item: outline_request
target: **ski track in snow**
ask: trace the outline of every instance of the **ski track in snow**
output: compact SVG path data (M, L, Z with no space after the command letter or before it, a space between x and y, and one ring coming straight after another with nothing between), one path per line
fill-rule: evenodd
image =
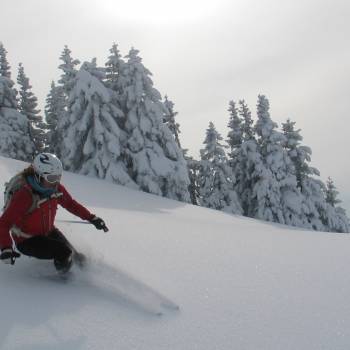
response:
M100 297L112 302L123 301L133 307L150 314L161 316L168 310L178 311L180 309L178 305L162 294L143 282L133 277L129 274L121 269L111 266L100 260L88 258L87 266L82 269L74 265L71 271L65 276L58 275L51 264L43 263L40 265L35 262L32 266L36 265L27 276L32 278L64 285L66 289L73 288L83 288L98 293Z

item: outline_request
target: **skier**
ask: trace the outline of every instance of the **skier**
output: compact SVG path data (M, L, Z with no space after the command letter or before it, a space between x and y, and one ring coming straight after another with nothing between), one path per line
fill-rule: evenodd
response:
M14 264L15 260L21 255L13 249L12 239L19 252L25 255L41 259L53 259L57 271L63 273L68 272L74 261L81 262L85 257L76 251L59 229L54 226L54 222L58 204L73 214L91 223L99 230L109 231L102 219L89 212L84 206L75 201L60 182L62 174L62 163L54 154L42 153L36 156L32 164L17 176L22 182L18 189L14 192L7 206L5 200L5 210L0 218L0 245L1 251L0 258L2 262Z

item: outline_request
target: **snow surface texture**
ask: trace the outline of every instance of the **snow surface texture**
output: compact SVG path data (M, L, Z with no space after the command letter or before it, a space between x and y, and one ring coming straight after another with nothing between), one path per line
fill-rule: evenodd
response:
M284 349L350 349L350 275L348 271L350 257L349 236L345 234L324 233L289 229L283 226L230 215L217 211L193 206L120 187L101 180L65 173L62 181L74 196L107 222L111 232L107 234L96 230L90 225L71 222L78 221L63 209L59 209L57 224L74 244L96 261L91 268L66 283L51 277L52 265L22 256L14 266L0 265L0 350L10 350L146 349L188 350L239 349ZM23 163L0 157L0 183L4 182L17 171L23 168ZM180 311L164 307L164 303L175 303L180 306ZM158 307L162 309L163 316L156 316Z

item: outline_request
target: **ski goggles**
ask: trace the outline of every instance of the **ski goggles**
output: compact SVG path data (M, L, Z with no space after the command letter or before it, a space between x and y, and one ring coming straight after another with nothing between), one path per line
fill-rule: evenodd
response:
M51 174L42 174L41 176L48 182L51 184L57 183L60 182L61 178L61 175Z

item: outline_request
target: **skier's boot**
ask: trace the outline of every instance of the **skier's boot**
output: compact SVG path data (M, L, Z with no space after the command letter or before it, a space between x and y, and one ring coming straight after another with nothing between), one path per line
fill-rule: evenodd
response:
M57 271L60 274L65 274L69 271L72 266L73 261L72 254L71 254L64 260L59 260L55 259L54 262L55 267Z

